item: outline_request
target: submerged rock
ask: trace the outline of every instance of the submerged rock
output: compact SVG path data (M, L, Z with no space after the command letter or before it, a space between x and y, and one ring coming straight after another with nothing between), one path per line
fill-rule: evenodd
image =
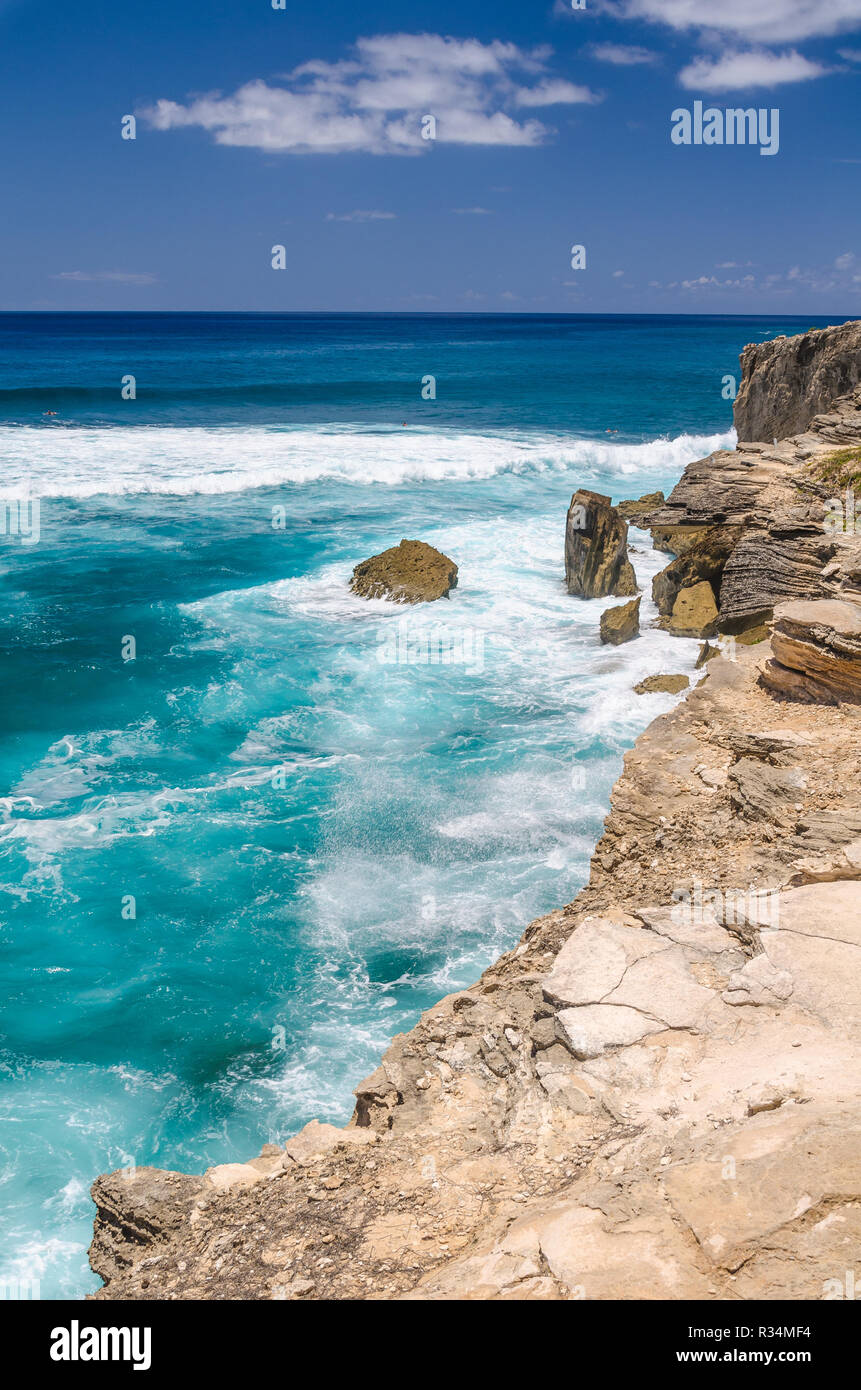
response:
M641 596L626 604L605 610L600 619L600 638L603 643L619 645L639 635L639 612Z
M689 687L689 679L686 675L678 674L658 674L646 678L634 686L634 691L639 694L660 693L678 694Z
M449 557L423 541L402 539L400 544L362 562L354 568L350 586L354 593L365 598L386 598L395 602L412 604L445 598L457 584L458 567Z
M627 524L607 496L581 488L573 495L567 517L565 547L565 568L568 593L585 598L599 598L609 596L634 596L637 592L636 577L627 553Z

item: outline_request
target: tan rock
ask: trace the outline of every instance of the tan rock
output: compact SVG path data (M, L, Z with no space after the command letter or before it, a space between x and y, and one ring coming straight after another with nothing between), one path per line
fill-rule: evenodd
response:
M639 634L639 615L641 599L640 596L624 605L604 610L600 619L600 638L604 644L619 645L633 639Z
M635 693L641 694L662 693L677 694L689 687L690 682L687 676L681 674L651 675L633 686Z
M354 569L350 587L354 593L364 598L385 599L400 603L414 603L432 601L448 596L457 583L458 567L449 557L421 540L405 540L393 547L358 564Z
M573 496L567 515L565 543L565 570L568 593L579 597L634 596L637 592L636 576L627 554L627 524L611 504L610 497L581 488Z
M772 658L763 667L762 682L770 691L788 698L808 703L861 703L861 605L836 599L782 604L776 610L771 639Z
M713 590L711 584L704 580L688 588L681 589L676 596L671 616L664 620L668 630L679 636L696 637L703 638L715 635L717 628L718 611Z

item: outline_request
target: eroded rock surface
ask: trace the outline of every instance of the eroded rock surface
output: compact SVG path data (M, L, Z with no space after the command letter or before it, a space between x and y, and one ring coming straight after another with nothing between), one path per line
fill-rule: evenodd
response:
M260 1159L194 1178L145 1170L99 1178L92 1263L107 1282L96 1298L359 1298L553 1300L578 1298L819 1299L861 1256L861 1076L859 1070L861 927L861 708L795 704L775 698L758 683L761 649L737 647L735 661L718 655L680 705L654 722L627 756L587 886L572 904L529 925L520 942L472 988L444 999L390 1046L379 1068L357 1088L356 1116L345 1130L313 1124L279 1150L267 1145Z
M734 404L734 420L740 442L782 439L805 431L813 418L861 383L861 323L854 321L840 326L810 332L790 338L781 336L766 342L748 345L741 356L742 383Z
M851 697L858 677L861 550L853 532L819 541L821 491L810 466L836 445L861 443L861 390L833 399L846 382L836 360L856 338L840 329L804 337L823 358L821 372L786 340L748 355L747 419L770 422L794 408L777 388L777 363L823 410L783 444L750 443L693 464L651 522L679 554L699 544L714 526L741 529L716 585L722 613L753 630L777 607L773 635L748 647L735 639L710 657L699 682L671 712L654 721L626 757L586 886L572 904L537 920L473 987L445 998L389 1046L379 1067L357 1087L354 1118L345 1129L315 1124L247 1163L222 1165L199 1178L142 1168L98 1178L91 1263L106 1282L98 1299L813 1299L830 1298L861 1261L861 799L861 707ZM565 550L570 591L626 592L625 521L597 494L579 493L591 521ZM670 613L696 584L680 584Z
M447 596L457 583L458 566L448 557L423 541L403 539L398 545L360 563L354 568L350 588L359 596L372 599L384 598L395 602L411 604L435 600Z
M604 644L619 645L633 639L639 632L639 615L641 599L639 596L626 604L607 609L600 616L600 639Z
M609 497L581 488L573 496L567 515L565 541L565 572L568 592L579 597L634 596L637 592L636 577L627 553L627 524L612 505Z
M771 641L772 656L763 666L762 681L771 691L795 700L817 703L861 702L861 605L854 602L832 600L783 604L777 607Z

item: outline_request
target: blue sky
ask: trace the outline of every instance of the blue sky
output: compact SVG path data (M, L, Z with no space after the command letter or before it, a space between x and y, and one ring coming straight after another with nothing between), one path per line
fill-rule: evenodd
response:
M421 6L287 0L283 11L267 0L135 0L119 5L102 0L0 0L3 256L0 260L0 306L4 309L147 309L813 313L843 318L861 314L861 87L861 0L588 0L577 10L566 0L456 0ZM674 145L671 114L698 101L711 108L779 109L779 151L764 157L757 145ZM586 246L586 269L570 269L573 244ZM271 269L271 247L286 246L286 270ZM136 115L136 140L121 139L122 117ZM436 117L436 139L421 139L422 118Z

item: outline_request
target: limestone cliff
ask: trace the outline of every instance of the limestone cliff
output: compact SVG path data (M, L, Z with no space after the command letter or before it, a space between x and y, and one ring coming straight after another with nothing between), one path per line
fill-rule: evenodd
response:
M469 989L444 999L390 1045L378 1069L358 1087L355 1115L346 1129L312 1123L282 1149L196 1177L145 1169L98 1178L92 1266L106 1281L100 1299L822 1299L857 1265L861 1248L861 1079L857 1059L861 1020L861 707L852 700L860 676L854 576L861 575L861 537L823 533L819 512L795 520L793 507L822 505L816 468L838 434L856 430L861 404L850 394L811 422L803 441L744 449L693 464L653 524L678 528L682 541L704 527L732 527L731 544L704 546L722 610L737 603L728 566L754 536L762 554L786 540L781 562L749 567L757 614L775 612L774 634L750 645L729 638L681 703L653 723L626 758L586 887L574 902L528 925L519 944ZM695 578L679 565L671 580Z
M804 335L788 338L781 336L763 343L747 345L741 357L742 383L733 408L739 442L769 441L805 432L815 416L828 409L833 401L850 392L861 383L861 322L853 321L838 327L810 331Z

